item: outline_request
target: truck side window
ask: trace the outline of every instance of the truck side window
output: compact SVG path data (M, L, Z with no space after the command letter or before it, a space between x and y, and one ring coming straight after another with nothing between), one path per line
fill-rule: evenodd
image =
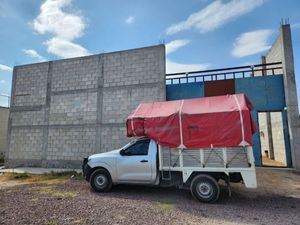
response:
M148 153L148 149L150 140L142 140L144 141L139 141L134 144L130 146L125 150L125 154L129 156L136 155L147 155Z

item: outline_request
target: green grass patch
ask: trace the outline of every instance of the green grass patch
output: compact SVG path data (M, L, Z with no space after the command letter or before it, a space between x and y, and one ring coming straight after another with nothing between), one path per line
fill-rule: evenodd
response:
M37 183L49 183L47 184L61 183L66 181L69 179L82 180L85 178L80 174L79 174L74 171L69 171L71 172L61 172L57 173L53 172L49 174L37 175L25 173L6 173L5 176L2 176L2 180L17 180L22 182Z
M33 182L50 182L48 183L55 182L63 182L68 179L70 179L81 180L85 178L80 174L79 174L74 171L69 171L67 172L52 172L49 174L39 175L35 176L30 180Z
M41 181L57 179L61 179L72 178L78 180L84 179L84 177L80 174L76 173L78 172L72 171L68 171L66 172L52 172L49 174L45 174L40 177L40 179Z
M25 173L12 173L14 179L27 179L31 177L29 174Z
M66 197L73 198L79 196L80 193L78 192L68 191L64 191L55 189L55 186L44 186L40 187L36 187L32 189L39 191L37 192L49 194L55 197Z
M175 204L173 202L165 201L156 201L154 202L153 203L153 204L163 210L171 210L175 208Z

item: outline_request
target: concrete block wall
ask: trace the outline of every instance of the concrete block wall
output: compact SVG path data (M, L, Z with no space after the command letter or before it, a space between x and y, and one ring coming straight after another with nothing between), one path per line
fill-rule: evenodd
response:
M41 125L45 125L45 111L46 110L42 109L38 111L16 111L12 113L11 112L11 116L12 126L22 126Z
M90 89L97 88L97 81L99 78L99 55L90 56L86 57L69 59L64 60L54 61L53 64L51 83L51 90L54 92L72 90L77 90Z
M104 151L106 149L115 149L117 145L121 146L125 145L128 141L128 139L126 136L126 127L121 125L122 124L106 124L102 126L101 131L101 132L98 137L98 140L101 140L101 147L100 149Z
M283 127L282 115L281 112L271 112L272 132L273 137L274 153L275 160L281 162L285 166L287 165L286 160L286 154L284 138Z
M96 123L97 113L97 92L88 93L90 92L86 92L82 93L76 93L68 94L68 93L60 95L51 95L51 103L49 119L49 124L52 125L58 124L62 125L65 124L69 124Z
M29 161L41 160L42 155L43 141L43 129L39 128L27 128L21 127L23 128L12 128L12 130L10 140L10 150L9 155L10 159L23 160L31 160ZM32 164L32 162L29 163Z
M52 161L62 160L65 161L70 161L75 160L82 161L83 157L95 153L96 145L96 129L92 127L65 127L63 128L50 128L48 136L48 144L47 155L46 159ZM59 165L59 162L55 162L53 166Z
M94 153L103 152L122 147L127 143L125 122L128 115L142 102L161 101L166 100L165 81L165 45L159 45L150 47L62 60L14 67L10 120L9 118L9 149L6 155L6 163L10 166L23 166L27 165L49 167L79 167L84 157Z
M128 140L126 137L126 128L124 124L128 115L142 102L149 102L166 100L165 75L165 59L164 46L159 46L160 50L153 48L148 48L147 52L139 51L126 51L115 53L104 54L102 62L103 80L103 91L101 119L102 123L100 135L101 144L101 150L114 149L126 144ZM125 74L122 76L119 74Z
M35 64L30 66L20 67L15 67L15 73L19 75L15 77L15 81L14 106L43 105L46 100L47 85L48 63L42 63L40 64Z

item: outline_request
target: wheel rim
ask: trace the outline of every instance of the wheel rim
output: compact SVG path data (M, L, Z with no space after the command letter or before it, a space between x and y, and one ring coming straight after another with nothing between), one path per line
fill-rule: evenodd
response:
M210 198L213 194L213 189L211 185L212 184L210 184L206 182L202 182L198 183L196 188L197 194L203 198Z
M108 181L106 176L102 174L99 174L95 176L94 182L96 187L100 188L104 188L107 184Z

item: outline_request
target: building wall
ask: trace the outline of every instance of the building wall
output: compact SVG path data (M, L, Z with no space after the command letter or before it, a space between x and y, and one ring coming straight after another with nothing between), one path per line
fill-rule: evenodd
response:
M5 154L7 147L7 134L8 124L9 112L9 108L4 107L0 107L0 158L3 158Z
M283 127L282 114L282 112L270 112L270 118L271 126L270 126L272 137L272 143L274 156L274 160L281 163L282 166L287 166L286 151ZM267 114L266 112L262 112L260 113L259 114L259 124L260 138L261 152L262 156L266 156L264 151L268 151L269 157L270 159L271 157L269 139L269 135L267 123Z
M274 159L279 162L280 162L285 166L287 165L286 160L286 152L284 140L283 124L282 117L282 113L280 112L271 112L272 133L273 138L274 154Z
M12 166L28 165L50 167L79 167L83 158L94 153L103 152L122 147L127 142L125 122L128 115L142 102L161 101L166 100L165 81L165 45L156 46L130 50L55 61L21 66L16 66L14 70L10 119L9 128L9 150L7 154L7 165Z
M259 126L259 131L261 150L261 154L262 156L266 156L265 151L268 151L268 155L269 153L269 148L270 150L269 141L269 135L267 126L266 121L266 113L260 113L258 114Z
M285 143L286 147L291 152L293 167L300 171L300 124L298 107L297 92L295 78L294 66L293 53L291 32L290 25L282 25L280 28L280 32L278 37L265 57L266 63L278 62L278 61L282 62L283 68L284 88L285 94L286 110L288 122L289 143ZM274 130L279 129L276 124L278 124L275 118L274 125Z

